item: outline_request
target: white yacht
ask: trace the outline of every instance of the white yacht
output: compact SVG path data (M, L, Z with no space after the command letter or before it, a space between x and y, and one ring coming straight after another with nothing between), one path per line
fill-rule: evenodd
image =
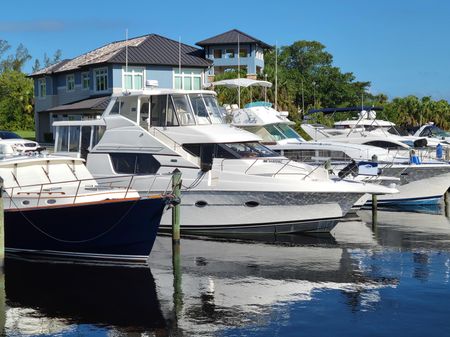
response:
M333 228L337 220L346 214L357 200L365 193L394 193L396 189L329 178L328 172L324 169L290 161L260 144L258 136L224 123L213 91L186 91L170 89L148 88L142 91L114 94L100 120L55 122L56 134L55 153L86 157L89 170L97 177L116 175L137 174L132 187L143 193L148 187L149 175L170 173L176 168L182 171L181 231L200 234L218 234L266 232L326 232ZM169 230L171 225L171 214L167 213L161 223L161 230ZM168 178L164 184L158 179L152 189L165 189L170 182Z
M140 261L145 263L152 248L163 212L171 198L161 194L149 192L142 198L138 193L130 188L133 176L122 177L129 182L122 188L112 188L93 178L85 166L82 159L35 153L24 155L22 151L15 151L9 142L0 142L0 177L2 178L3 202L5 222L5 252L13 254L60 257L72 259L116 260L125 261Z
M400 193L380 196L378 199L380 203L389 204L426 204L439 202L446 191L450 186L450 165L442 162L429 161L420 165L411 164L409 155L405 156L398 151L390 151L380 147L348 142L343 144L333 137L324 138L318 141L306 141L291 127L294 123L287 118L288 112L279 112L272 108L271 102L253 102L240 109L236 106L232 110L231 106L227 106L232 124L251 132L261 137L263 143L271 149L290 159L314 165L322 165L327 161L331 161L331 169L342 176L351 161L367 163L376 155L378 164L383 176L378 177L364 170L355 173L361 173L357 179L381 183L385 185L395 185ZM212 84L235 87L240 83L237 79L220 81ZM250 81L246 79L245 84L270 85L269 81ZM370 198L366 196L359 200L358 204L364 203ZM350 131L346 129L336 129L339 134ZM404 143L398 142L402 148L409 149ZM393 125L389 121L382 125Z
M405 154L413 148L420 153L422 157L428 158L435 157L435 152L436 146L440 143L447 145L438 139L425 136L411 135L405 131L401 130L392 122L377 118L377 110L382 110L382 107L366 107L312 109L308 113L307 118L312 114L318 113L331 114L338 112L351 112L358 111L358 115L356 119L349 119L336 122L332 128L319 124L313 124L303 123L300 127L314 140L328 140L356 144L370 145L380 147Z

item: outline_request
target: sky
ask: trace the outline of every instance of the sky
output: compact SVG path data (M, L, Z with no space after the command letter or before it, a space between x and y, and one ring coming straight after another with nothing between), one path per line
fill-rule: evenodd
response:
M390 98L409 95L430 96L434 99L450 99L450 0L283 0L273 1L263 0L156 1L152 0L130 1L79 0L68 2L44 0L3 1L0 13L0 39L7 40L14 50L22 42L33 57L23 70L30 72L35 59L43 59L45 53L51 56L57 49L61 49L63 58L72 58L113 41L124 39L127 28L129 37L155 33L193 45L197 42L235 28L272 45L288 45L298 40L313 40L321 42L334 57L334 65L346 72L352 72L358 81L371 81L370 93L385 93Z

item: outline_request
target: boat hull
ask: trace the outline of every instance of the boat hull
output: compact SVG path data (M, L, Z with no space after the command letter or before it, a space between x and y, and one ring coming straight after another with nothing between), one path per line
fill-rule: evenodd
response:
M156 198L115 200L82 204L24 209L5 209L5 249L7 253L59 256L74 259L118 260L131 261L145 261L150 253L156 236L160 221L166 202L163 197Z
M319 232L329 232L336 224L338 219L346 215L353 205L363 194L359 193L341 193L335 192L325 193L295 192L266 192L210 191L190 191L182 191L181 214L181 232L188 234L211 235L234 234L250 234ZM166 232L171 230L171 212L166 212L161 221L160 231Z

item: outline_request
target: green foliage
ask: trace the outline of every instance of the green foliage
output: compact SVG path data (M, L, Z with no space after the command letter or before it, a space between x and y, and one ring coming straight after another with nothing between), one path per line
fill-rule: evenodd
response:
M384 103L384 115L391 121L399 125L410 126L418 126L428 122L432 122L444 129L450 129L450 104L445 100L440 100L436 101L428 96L420 98L411 95L403 98L395 98L390 102Z
M33 98L33 81L25 76L22 72L14 70L7 70L7 71L0 73L0 128L12 130L15 129L34 129Z

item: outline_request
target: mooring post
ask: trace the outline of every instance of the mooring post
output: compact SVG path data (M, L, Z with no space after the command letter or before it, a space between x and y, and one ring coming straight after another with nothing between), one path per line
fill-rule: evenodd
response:
M374 228L377 224L377 195L373 194L372 197L372 227Z
M377 223L377 195L373 194L372 195L372 228L374 229ZM377 163L378 161L378 159L376 155L373 155L372 158L372 162Z
M4 215L3 194L3 182L4 182L2 177L0 177L0 269L3 269L4 265L5 251L4 228Z
M179 245L180 239L180 207L181 191L180 193L181 185L181 173L178 169L174 169L172 177L172 188L175 201L174 205L172 209L172 238L173 244L178 243Z
M4 262L5 252L4 229L4 217L3 194L3 182L4 182L2 177L0 177L0 334L5 335L6 311L6 307L5 303L6 303L5 285Z
M178 169L174 169L172 177L172 188L175 201L172 210L172 256L173 278L173 289L174 287L173 297L175 325L173 328L177 331L178 329L178 318L181 313L183 305L183 297L181 285L182 281L180 249L180 209L181 191L180 193L181 185L181 173Z

